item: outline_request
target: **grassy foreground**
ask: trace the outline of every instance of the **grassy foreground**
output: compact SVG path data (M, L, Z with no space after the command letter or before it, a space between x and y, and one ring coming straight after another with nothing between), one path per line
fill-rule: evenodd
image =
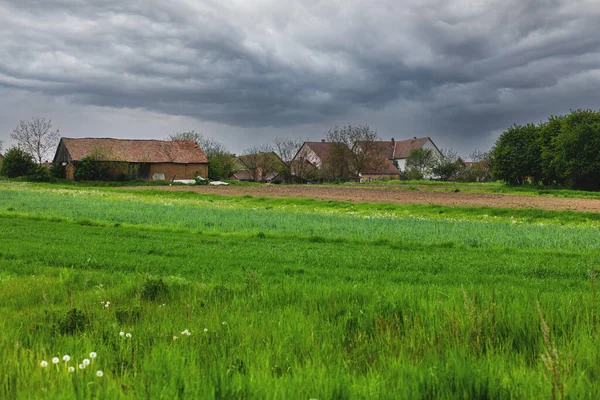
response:
M42 185L0 186L0 398L307 398L599 398L600 354L596 269L600 259L600 234L595 216L555 212L456 209L441 207L349 205L343 203L291 200L232 199L192 194L125 193L114 190L51 189ZM81 370L84 358L91 362Z

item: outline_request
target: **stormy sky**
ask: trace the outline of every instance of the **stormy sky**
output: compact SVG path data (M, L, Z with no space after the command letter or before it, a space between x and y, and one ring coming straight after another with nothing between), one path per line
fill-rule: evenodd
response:
M488 150L501 132L514 123L536 122L578 108L600 109L600 0L285 0L0 0L0 139L10 146L9 135L20 119L43 116L51 119L65 137L165 138L170 133L194 129L225 144L233 153L282 135L319 140L333 124L364 123L377 130L382 137L399 139L430 135L439 147L452 148L465 155L475 148Z

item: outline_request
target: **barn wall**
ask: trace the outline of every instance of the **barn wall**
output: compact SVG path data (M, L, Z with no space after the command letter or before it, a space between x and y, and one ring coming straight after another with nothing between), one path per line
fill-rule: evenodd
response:
M66 166L66 179L68 179L74 181L75 166L71 163Z
M164 174L166 180L179 179L193 179L198 175L204 178L208 177L208 164L184 164L162 163L154 163L150 165L150 180L154 174Z

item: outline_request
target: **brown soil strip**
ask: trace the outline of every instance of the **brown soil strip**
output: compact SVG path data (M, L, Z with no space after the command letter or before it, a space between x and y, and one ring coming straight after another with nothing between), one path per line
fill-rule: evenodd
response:
M229 186L225 187L197 186L191 187L179 186L127 187L123 189L149 189L175 191L192 191L204 194L217 194L227 196L239 196L250 195L255 197L292 198L309 198L321 200L328 200L354 202L365 202L407 204L431 204L451 206L495 207L506 208L527 208L551 210L569 210L581 212L600 212L600 200L592 199L557 198L551 197L496 194L464 193L425 191L395 190L340 187L341 188L323 187L318 185L290 186L267 185L263 186Z

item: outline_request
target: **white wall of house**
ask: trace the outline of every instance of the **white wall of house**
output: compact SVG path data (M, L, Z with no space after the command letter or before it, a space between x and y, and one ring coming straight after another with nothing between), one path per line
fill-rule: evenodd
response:
M320 169L322 165L322 161L312 149L305 143L300 149L297 154L294 158L295 161L305 160L309 162L315 166Z

